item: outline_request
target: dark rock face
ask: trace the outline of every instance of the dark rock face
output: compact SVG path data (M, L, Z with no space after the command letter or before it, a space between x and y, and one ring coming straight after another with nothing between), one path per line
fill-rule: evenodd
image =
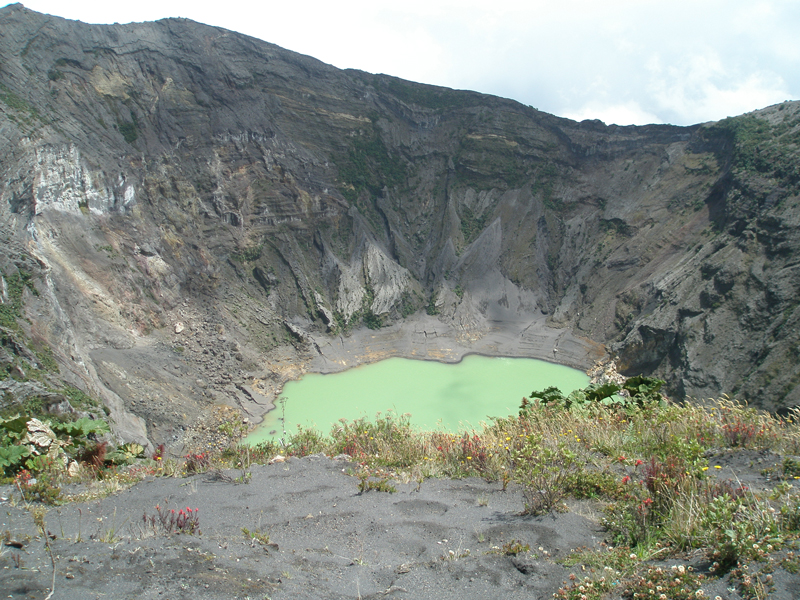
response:
M119 420L156 440L178 435L195 412L222 400L257 407L293 371L284 365L324 352L325 341L363 326L378 327L430 313L467 340L509 324L542 320L614 349L626 371L662 375L674 394L706 397L726 392L768 409L800 404L797 250L799 243L798 103L787 103L720 123L692 126L619 127L557 118L505 99L408 82L387 76L341 70L239 34L179 19L132 25L94 26L53 18L13 5L0 9L0 234L7 249L1 265L4 281L26 262L39 296L25 292L25 336L48 343L65 379L102 396Z

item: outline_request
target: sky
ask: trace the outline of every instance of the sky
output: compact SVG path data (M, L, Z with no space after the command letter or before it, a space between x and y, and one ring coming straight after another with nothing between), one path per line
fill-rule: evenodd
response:
M23 0L28 9L91 23L120 23L182 17L244 33L336 66L392 75L414 81L492 94L512 99L556 115L578 120L596 119L620 125L658 123L685 125L722 119L800 97L800 0L524 0L397 0L391 3L378 0L271 0L210 2L203 0L134 0L126 3L103 0Z

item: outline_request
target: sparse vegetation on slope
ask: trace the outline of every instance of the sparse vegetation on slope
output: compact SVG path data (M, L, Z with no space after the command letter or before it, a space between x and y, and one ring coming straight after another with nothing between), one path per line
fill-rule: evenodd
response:
M555 597L572 599L639 598L656 589L656 598L699 598L722 577L745 598L767 597L776 568L791 572L800 534L800 497L792 485L800 476L796 455L800 454L800 424L794 418L779 418L723 398L703 405L671 403L653 391L659 382L633 377L619 386L590 386L568 402L553 388L524 399L519 414L492 420L479 429L460 432L420 431L411 426L407 415L383 414L372 420L340 421L326 436L312 429L299 429L284 443L272 442L250 447L239 443L244 431L237 421L224 428L231 434L228 448L190 454L179 460L168 457L164 448L126 468L116 468L106 456L85 452L83 475L116 482L114 490L145 475L178 476L208 473L216 480L249 485L252 465L311 455L346 456L352 462L353 494L397 493L399 485L422 486L427 479L477 477L496 483L499 490L516 489L522 491L518 514L536 516L566 511L578 501L591 501L607 535L601 548L579 550L559 559L561 564L582 569L561 587ZM16 471L15 484L26 501L65 503L57 488L71 479L57 460L36 473L50 484L47 491L33 486L28 470ZM729 479L719 476L729 464L769 456L774 464L761 472L768 487L753 487L751 479ZM535 551L524 541L516 540L487 553L549 561L547 551ZM190 527L164 528L164 533L198 533L195 509L182 517L194 519ZM173 516L161 510L158 517L146 516L150 529ZM472 555L469 550L452 551L445 559L460 560ZM67 424L81 438L82 423ZM485 506L490 500L477 498L478 505Z
M582 402L565 403L552 388L544 401L541 391L524 400L519 415L495 419L480 430L457 433L416 431L405 416L378 415L375 420L341 421L326 437L310 429L297 430L284 447L269 443L259 445L253 452L266 458L278 452L298 456L321 453L333 456L347 454L360 465L357 473L359 491L393 491L392 482L424 481L428 477L457 478L475 476L501 483L504 489L511 483L522 486L524 501L519 512L534 515L565 510L570 499L594 498L601 507L609 550L575 555L568 564L591 566L592 576L563 586L559 598L605 598L613 588L632 599L658 586L668 599L687 598L720 576L732 573L737 577L744 597L756 597L755 586L769 587L769 570L796 547L800 532L800 498L792 484L798 477L792 457L800 452L800 422L776 417L723 398L703 405L669 403L653 392L653 382L637 378L598 395L596 385L581 392ZM770 490L754 489L743 481L719 479L720 457L751 456L758 453L772 453L786 457L782 467L766 473L775 486ZM651 566L653 561L674 560L701 551L709 566L704 573ZM621 388L640 389L646 400L630 395L603 402Z

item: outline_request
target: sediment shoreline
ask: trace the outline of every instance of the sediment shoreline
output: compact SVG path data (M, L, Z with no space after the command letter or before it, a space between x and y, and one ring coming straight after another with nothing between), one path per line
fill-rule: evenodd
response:
M295 380L307 373L330 374L393 357L457 364L467 355L536 359L563 365L585 371L608 354L605 346L573 334L571 330L549 327L544 316L539 319L495 322L487 330L478 332L464 332L429 315L417 315L378 330L362 328L338 337L307 334L308 339L318 351L300 365L293 375L284 379L263 396L268 401L269 409L250 420L256 425L263 421L264 416L275 409L275 401L288 381Z

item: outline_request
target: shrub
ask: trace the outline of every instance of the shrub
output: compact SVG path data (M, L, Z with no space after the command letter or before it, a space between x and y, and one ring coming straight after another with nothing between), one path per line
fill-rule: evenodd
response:
M626 486L620 482L619 477L613 473L607 470L599 471L593 470L579 469L570 473L566 484L566 488L565 492L577 499L590 498L599 498L620 499L625 492Z
M720 563L725 568L735 565L740 559L750 556L759 556L762 545L780 545L779 522L774 510L768 503L757 499L750 493L735 500L726 494L713 499L705 511L703 524L707 537L706 542L709 556Z
M513 479L522 486L524 502L523 514L539 515L551 511L565 495L571 475L578 467L577 457L563 442L559 442L553 447L537 435L529 435L521 450L515 452L513 458Z
M323 436L313 428L302 429L298 424L298 432L291 436L286 446L288 455L301 457L321 452L325 447Z
M359 461L370 460L382 465L403 468L419 463L422 459L424 451L420 443L421 438L410 425L410 414L397 416L393 411L388 411L384 414L378 413L374 421L361 418L350 422L342 420L332 428L330 438L332 445L331 452L335 454L346 454Z
M653 457L648 461L636 460L633 473L622 478L622 483L625 487L620 499L605 508L606 516L602 522L612 535L615 543L631 546L648 545L664 535L665 524L670 521L675 501L686 488L687 474L685 464L673 459L662 462Z
M502 545L497 553L508 556L514 556L530 552L530 545L519 540L513 540Z
M537 404L542 405L552 405L567 410L584 410L598 404L602 406L617 408L628 411L644 408L652 404L662 405L664 400L659 391L664 382L659 380L642 376L629 378L621 385L609 382L601 384L592 384L581 390L576 390L565 396L557 387L549 387L542 391L535 391L531 393L530 398L536 400L536 404L530 403L527 399L523 399L520 411L521 416L527 413Z
M637 599L646 599L662 597L672 600L697 600L706 597L702 588L707 582L707 578L704 574L695 572L691 566L675 565L669 568L655 567L649 568L642 574L634 574L626 585L624 594L626 598ZM653 594L654 589L659 593Z

